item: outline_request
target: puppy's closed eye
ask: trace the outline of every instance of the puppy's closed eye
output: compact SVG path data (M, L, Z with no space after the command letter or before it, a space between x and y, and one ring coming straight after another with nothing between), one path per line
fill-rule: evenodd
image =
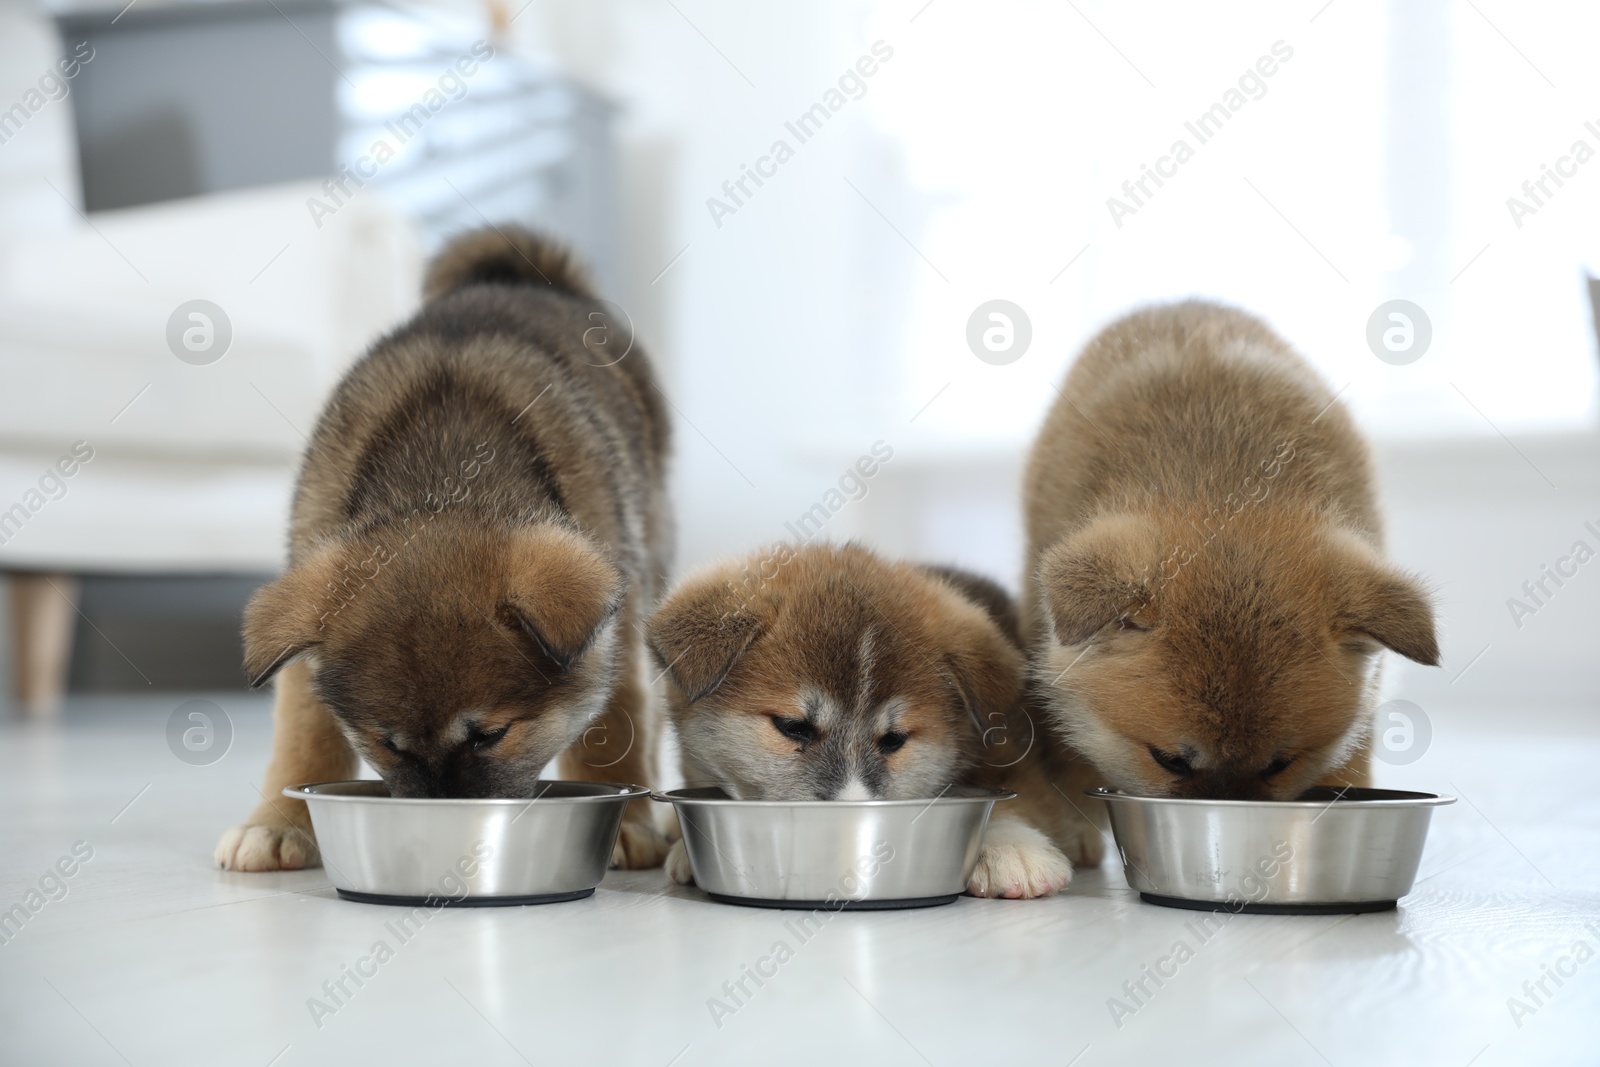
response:
M491 748L507 734L509 726L502 726L496 729L484 730L475 727L469 731L468 742L474 750L482 751Z
M1279 756L1271 761L1261 772L1261 779L1270 780L1283 772L1295 761L1293 756Z
M1190 777L1194 772L1194 768L1191 762L1181 755L1162 751L1152 746L1147 746L1152 759L1165 770L1182 778Z
M880 752L885 755L893 754L903 748L909 737L908 733L898 730L894 730L886 733L877 740L877 747Z
M818 733L817 727L808 719L797 717L770 716L770 719L775 729L785 737L802 745L808 744L816 740Z

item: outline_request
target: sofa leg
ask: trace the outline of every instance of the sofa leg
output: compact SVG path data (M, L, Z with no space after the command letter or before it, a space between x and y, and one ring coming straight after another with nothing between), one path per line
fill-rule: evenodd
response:
M15 695L25 715L40 717L51 715L59 709L65 692L79 597L79 584L77 578L68 575L13 572L10 576L12 659L15 681Z

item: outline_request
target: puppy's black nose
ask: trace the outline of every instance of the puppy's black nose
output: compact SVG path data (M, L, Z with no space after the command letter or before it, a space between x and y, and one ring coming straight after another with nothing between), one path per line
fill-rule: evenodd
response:
M1192 779L1179 783L1173 795L1195 799L1244 800L1259 800L1270 799L1269 790L1256 773L1249 771L1234 772L1219 768L1197 772Z
M493 795L482 781L477 781L447 769L444 773L414 773L398 774L387 780L391 797L413 799L455 799L483 797Z

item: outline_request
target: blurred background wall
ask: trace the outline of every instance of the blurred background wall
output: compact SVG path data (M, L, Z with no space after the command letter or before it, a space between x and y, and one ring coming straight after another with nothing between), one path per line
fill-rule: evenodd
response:
M1433 581L1444 613L1445 668L1398 667L1387 684L1426 706L1513 702L1594 709L1600 680L1584 659L1600 621L1600 570L1587 566L1531 603L1525 590L1581 540L1600 550L1599 364L1588 284L1600 187L1591 7L1387 0L1228 5L830 0L753 6L717 0L546 0L479 5L175 4L141 0L132 6L0 7L0 105L27 112L0 131L0 509L26 495L77 440L96 454L0 548L0 564L13 572L11 625L49 633L51 610L75 627L65 674L75 688L207 688L235 679L237 610L249 588L280 564L292 464L324 393L370 337L411 310L422 256L453 229L511 217L551 227L579 246L658 364L676 414L680 569L779 538L879 441L894 455L819 534L983 569L1016 587L1021 553L1017 486L1023 452L1076 349L1112 317L1149 300L1206 295L1255 310L1319 366L1376 442L1395 558ZM1026 350L1003 364L978 359L966 336L975 309L998 298L1020 307L1032 332ZM196 299L221 308L233 333L226 351L174 353L168 327ZM1390 300L1409 301L1410 349L1374 348L1370 324ZM33 109L28 93L86 42L94 56ZM324 182L386 139L398 144L363 184ZM48 639L21 643L48 660Z

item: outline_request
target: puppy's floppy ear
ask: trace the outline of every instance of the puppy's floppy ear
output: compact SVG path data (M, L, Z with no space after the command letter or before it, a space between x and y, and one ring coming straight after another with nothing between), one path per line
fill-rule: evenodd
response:
M569 670L622 605L627 585L623 574L592 541L578 533L552 523L517 531L509 548L505 604L521 627L562 670Z
M1054 628L1056 640L1065 646L1083 643L1112 621L1125 617L1139 618L1153 611L1153 589L1160 557L1159 539L1150 524L1135 516L1118 514L1099 517L1081 530L1048 549L1042 556L1035 577L1042 606Z
M761 630L760 621L741 591L745 586L730 568L720 568L693 578L668 596L648 622L648 642L656 660L691 704L715 692Z
M1003 720L993 716L1008 714L1021 696L1025 671L1025 659L1019 647L982 607L959 596L951 596L949 604L947 624L952 627L940 666L941 673L960 694L967 711L982 733Z
M1372 548L1352 535L1335 534L1334 566L1338 600L1334 622L1335 633L1368 638L1418 663L1436 667L1440 660L1433 609L1427 593L1418 581L1383 561Z
M257 688L272 678L287 663L317 645L330 609L335 601L330 595L338 573L341 554L337 547L329 545L310 552L302 561L295 563L279 578L257 589L245 609L243 626L244 664L250 687Z

